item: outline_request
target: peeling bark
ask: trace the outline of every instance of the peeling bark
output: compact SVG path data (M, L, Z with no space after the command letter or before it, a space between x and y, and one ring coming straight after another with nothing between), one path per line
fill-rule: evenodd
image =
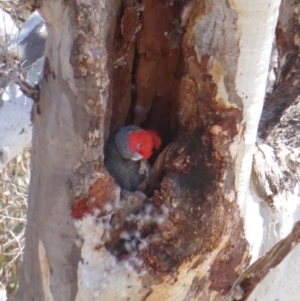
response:
M46 46L44 76L41 92L41 113L35 120L33 147L33 172L31 184L24 268L20 283L18 300L133 300L222 300L235 282L244 285L243 280L253 278L238 276L259 253L252 245L256 242L251 228L257 216L248 208L256 203L249 199L252 158L260 114L263 106L273 38L280 1L230 1L226 3L218 1L169 1L145 0L140 3L132 1L102 1L96 3L88 1L60 2L42 2L40 8L48 27L49 36ZM160 153L155 153L151 162L159 188L146 196L143 192L122 192L103 168L103 149L108 133L124 124L135 124L158 131L164 143ZM270 183L269 190L263 189L264 196L277 190ZM259 280L270 270L270 264L255 281ZM251 289L245 288L247 297L254 285L251 281ZM80 238L76 247L75 240L77 232ZM276 260L284 254L275 252Z
M40 106L41 113L34 116L34 126L32 146L32 174L28 205L28 222L26 232L26 245L24 257L24 267L22 271L17 300L74 300L77 293L77 266L80 259L80 250L75 246L76 233L70 213L71 199L75 196L70 190L71 181L76 183L74 171L80 164L80 160L87 162L95 162L103 156L103 150L104 138L109 129L107 122L111 105L108 99L109 91L109 74L108 51L112 46L112 37L117 9L117 1L97 2L94 7L89 3L73 2L65 3L58 1L46 1L39 4L40 12L46 23L48 31L48 38L45 48L45 54L47 66L44 70L44 79L41 85ZM93 163L86 167L86 174L92 174ZM39 255L39 246L42 246L44 256ZM49 280L43 271L50 271ZM80 177L80 168L77 173Z
M287 240L294 235L294 229L290 235L292 228L296 229L300 217L299 208L299 166L298 162L299 154L298 148L299 140L298 128L299 62L299 47L298 43L299 29L298 19L299 5L298 1L291 2L283 0L281 4L278 23L276 30L276 44L278 52L278 67L276 71L277 78L276 83L271 94L267 96L264 106L258 132L259 138L255 149L252 174L252 196L255 200L259 209L259 215L263 217L262 222L262 234L258 253L266 258L270 255L285 258L279 265L277 260L273 258L271 265L278 264L277 268L269 272L265 279L259 283L261 276L254 280L255 289L248 299L253 301L258 297L267 300L281 299L290 300L297 298L293 288L299 285L296 279L297 269L292 268L290 262L295 262L295 258L299 252L299 246L292 250L300 240L296 239L291 248L287 248L284 256L277 248L283 244L282 251ZM268 286L272 287L269 291L263 290ZM272 288L280 287L280 293ZM259 268L263 274L264 269ZM286 239L280 240L287 235Z
M291 233L284 239L279 242L270 250L262 257L259 259L243 272L238 278L228 294L222 301L241 300L247 300L247 298L260 281L274 268L281 263L281 262L293 249L299 243L300 235L300 222L297 222L294 227Z
M260 214L265 217L262 224L264 231L262 242L260 246L260 255L262 255L268 250L277 242L288 234L300 217L299 210L297 211L299 195L298 191L299 179L299 168L298 159L299 155L298 146L299 142L298 125L298 115L299 106L298 102L299 88L299 48L297 40L299 33L298 15L299 5L296 1L292 8L289 1L282 1L276 32L276 43L278 51L278 62L277 79L272 93L266 99L263 110L258 132L259 137L256 147L252 175L252 179L253 195L260 209Z

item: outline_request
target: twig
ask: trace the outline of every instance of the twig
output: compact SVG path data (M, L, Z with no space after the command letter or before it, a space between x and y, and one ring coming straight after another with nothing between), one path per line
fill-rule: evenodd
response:
M0 221L2 221L4 219L8 219L20 221L26 222L26 219L21 218L17 218L4 215L0 215L0 217L4 218Z
M22 250L21 252L18 252L18 253L10 262L5 265L6 269L8 267L15 262L18 257L22 254Z
M22 254L23 247L22 246L20 243L20 241L18 237L16 237L14 233L10 230L7 231L12 235L10 236L14 236L13 237L17 243L18 244L20 253Z
M26 190L28 190L28 188L27 187L16 184L14 182L7 180L0 179L0 181L9 183L15 186L17 186ZM24 196L26 196L25 194Z
M13 72L11 71L13 70L8 70L6 71L0 70L0 76L5 76L12 80L16 84L20 87L21 91L27 96L30 97L36 104L39 100L40 94L40 89L38 84L33 85L27 82L26 80L22 79L20 75L16 75L18 76L15 78L12 77L9 73Z
M33 85L20 78L20 76L18 76L18 78L15 82L20 88L23 93L27 96L30 97L36 104L39 100L40 94L40 89L38 84Z

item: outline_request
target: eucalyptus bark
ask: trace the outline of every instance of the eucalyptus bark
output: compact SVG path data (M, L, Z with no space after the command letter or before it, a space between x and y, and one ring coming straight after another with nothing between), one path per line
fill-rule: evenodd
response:
M45 53L44 79L41 86L40 113L35 116L33 137L32 174L29 201L29 208L23 271L20 280L18 300L186 300L217 300L248 297L256 285L269 271L268 254L255 267L263 267L264 274L260 274L247 286L242 286L246 277L237 278L249 264L263 254L257 251L262 244L262 239L257 244L252 229L258 215L252 208L258 205L253 199L249 200L252 157L260 115L263 106L273 40L279 9L280 1L203 1L167 1L145 0L140 3L112 1L100 1L40 2L40 9L49 30ZM122 192L105 170L103 163L103 148L109 132L124 124L135 124L158 131L163 141L161 153L155 155L151 162L160 187L147 196L141 192L130 193ZM297 237L297 228L283 243L286 256ZM277 256L277 264L283 257Z
M297 288L300 284L299 277L299 265L298 260L300 252L297 235L294 238L294 243L290 246L283 238L295 235L297 226L300 219L299 202L299 152L298 147L300 139L299 132L299 70L299 46L297 41L300 33L300 27L298 22L300 5L299 1L292 1L282 0L276 31L276 45L278 52L278 65L276 69L276 82L272 92L266 98L258 131L258 140L255 148L251 181L252 195L258 207L257 222L261 223L261 229L256 232L260 242L258 256L265 254L274 244L281 245L281 251L276 252L278 256L285 248L286 257L281 255L281 260L269 258L267 265L275 264L276 268L270 269L268 275L256 287L249 300L253 301L259 298L267 301L272 300L297 300L298 296ZM281 262L277 267L278 262Z

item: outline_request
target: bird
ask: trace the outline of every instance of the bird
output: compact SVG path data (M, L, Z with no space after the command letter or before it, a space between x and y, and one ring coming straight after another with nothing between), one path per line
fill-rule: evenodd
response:
M158 150L161 144L161 139L157 133L157 132L150 130L146 130L134 125L127 125L129 126L124 126L110 136L106 144L104 154L105 155L104 162L105 167L108 172L114 179L117 184L123 189L131 192L136 191L141 183L146 179L149 174L150 169L150 165L147 160L151 157L154 149Z

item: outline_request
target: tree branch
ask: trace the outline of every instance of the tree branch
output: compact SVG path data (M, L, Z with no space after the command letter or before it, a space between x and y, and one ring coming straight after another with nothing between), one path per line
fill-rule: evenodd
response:
M255 262L240 275L227 295L222 301L246 300L247 298L257 285L270 271L272 269L279 265L283 260L290 252L299 243L300 239L300 221L295 223L295 224L291 233L285 238L280 241L269 251L262 257Z

